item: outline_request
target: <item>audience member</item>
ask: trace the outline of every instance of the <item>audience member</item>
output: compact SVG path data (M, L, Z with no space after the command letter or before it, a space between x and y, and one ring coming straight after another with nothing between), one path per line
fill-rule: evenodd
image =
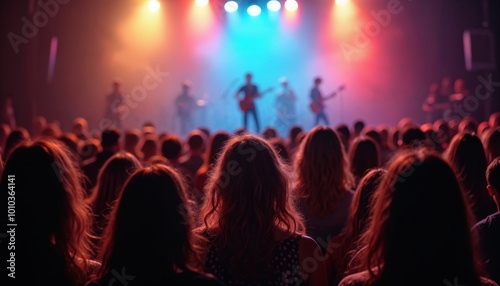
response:
M354 178L350 170L350 165L339 137L334 130L328 127L317 126L307 134L297 154L295 169L297 180L296 188L299 194L299 209L303 216L307 234L316 240L324 253L331 238L337 235L344 229L353 195Z
M82 169L86 177L85 183L87 192L90 194L90 190L96 185L97 177L100 170L107 160L120 150L120 142L119 144L120 132L116 129L107 129L102 132L101 139L101 146L102 150L93 158L89 159L88 161L82 162Z
M490 164L487 169L486 173L487 183L488 181L487 189L489 194L495 203L497 212L493 214L476 224L475 229L479 232L481 251L482 249L482 258L486 266L487 271L490 276L497 284L500 283L500 243L499 245L500 237L500 158L495 158Z
M487 165L486 156L481 142L477 136L469 133L459 133L453 137L449 147L444 154L444 158L453 166L461 184L466 193L475 216L476 222L485 218L489 215L495 212L495 206L493 201L488 195L486 188L487 184L485 176Z
M207 186L207 196L202 208L201 217L203 224L197 231L208 239L202 246L206 253L205 270L217 276L223 283L246 285L326 285L327 279L323 259L316 260L315 267L307 267L306 262L317 255L320 250L316 242L303 234L304 229L300 215L294 207L289 175L285 172L285 167L280 161L276 152L268 142L256 136L247 135L233 137L225 146ZM234 170L228 178L227 169Z
M102 265L99 269L92 285L110 285L116 282L116 272L125 275L127 285L222 285L216 279L200 273L201 265L199 256L195 249L195 242L199 239L192 230L194 218L191 213L191 207L188 201L185 188L179 175L173 168L163 165L155 165L138 170L128 179L116 204L111 213L108 226L104 234L103 243L100 254Z
M374 196L373 215L357 254L363 271L346 277L340 282L339 286L376 285L442 285L446 284L475 285L497 285L493 281L482 279L480 275L481 266L475 252L475 242L472 237L471 228L474 219L467 200L453 171L452 167L437 155L428 153L423 149L408 149L395 157L388 167L388 174L384 176L377 191Z
M30 143L23 143L11 153L7 161L1 183L6 202L9 194L9 183L15 182L15 192L16 208L15 219L17 226L15 236L15 278L17 285L84 285L91 270L91 266L96 264L90 262L89 246L90 211L84 201L84 191L80 183L81 175L75 161L70 158L69 152L63 144L53 139L46 138ZM1 224L0 233L6 233L6 224Z

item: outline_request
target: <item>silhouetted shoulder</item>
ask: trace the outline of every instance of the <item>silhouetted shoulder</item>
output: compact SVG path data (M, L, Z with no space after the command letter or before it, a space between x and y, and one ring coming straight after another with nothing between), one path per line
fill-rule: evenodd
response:
M338 286L363 286L369 278L369 274L367 270L362 272L357 273L344 277L346 278L342 279Z

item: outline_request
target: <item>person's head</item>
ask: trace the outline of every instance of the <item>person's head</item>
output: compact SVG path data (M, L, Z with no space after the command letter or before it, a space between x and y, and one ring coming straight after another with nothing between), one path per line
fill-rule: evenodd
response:
M270 140L275 138L278 137L278 134L276 129L272 127L268 127L263 131L262 136L263 138L267 140Z
M293 144L294 145L296 138L299 133L303 131L303 130L300 126L296 125L295 125L291 127L289 131L289 140L292 146Z
M440 155L430 153L425 149L407 149L395 156L388 166L388 173L384 176L374 196L373 215L364 238L365 250L361 252L364 269L369 271L370 277L369 285L440 285L443 281L456 279L465 285L479 285L479 264L475 251L475 244L470 230L473 224L473 217L468 203L452 168ZM413 277L410 282L407 277Z
M25 128L19 127L10 132L10 133L7 137L5 144L5 147L3 151L3 159L7 161L10 154L15 148L15 147L21 143L26 142L30 140L30 137L28 132Z
M350 170L350 166L342 143L339 137L335 131L328 127L322 126L317 126L310 131L305 137L296 156L295 169L297 176L297 187L299 191L304 198L306 203L313 211L316 215L323 216L332 212L343 197L352 188L354 181Z
M192 83L188 80L184 80L186 81L183 81L181 86L182 88L183 93L188 93L192 85Z
M245 75L245 79L247 84L251 84L252 80L252 76L253 77L251 73L246 73Z
M202 226L199 231L208 234L213 237L214 246L221 253L221 257L229 262L235 274L250 279L260 278L262 268L269 266L275 240L274 235L276 230L281 230L287 233L302 233L304 228L300 215L294 207L289 175L273 147L264 139L251 135L232 137L225 146L217 162L209 179L206 189L206 196L201 211ZM227 170L232 170L229 178L227 175Z
M89 139L85 141L81 141L79 145L78 153L82 162L83 161L95 157L99 151L99 143L97 139Z
M463 118L460 122L458 126L458 132L460 133L467 132L472 133L476 133L477 131L477 126L478 124L476 119L470 116Z
M342 142L344 145L344 147L348 148L351 138L351 133L348 126L345 124L339 124L335 129L335 130L341 138Z
M193 225L193 217L186 193L186 189L180 174L172 168L164 165L154 165L149 167L139 169L127 180L117 202L110 215L110 220L104 235L100 256L102 264L98 272L98 277L104 277L113 270L126 269L127 274L135 276L134 283L141 285L158 285L172 279L173 275L179 271L187 272L195 268L196 255L193 248L195 236L192 231Z
M210 138L211 134L210 129L207 127L198 127L197 130L201 131L201 132L205 137L206 138Z
M401 131L410 126L417 126L417 124L409 117L405 117L401 119L400 119L397 125L398 130L400 130Z
M478 136L482 136L488 129L490 129L489 123L487 121L483 121L479 123L477 128L477 132Z
M63 133L58 123L48 123L44 129L42 130L41 135L43 136L55 138L61 137Z
M76 135L78 136L87 134L88 132L88 123L86 119L82 117L78 117L73 120L72 128L72 132Z
M439 84L437 83L431 83L429 86L429 93L432 94L436 94L438 92L439 88Z
M60 142L51 138L42 138L30 143L24 142L12 152L6 163L1 183L2 190L8 190L9 176L15 176L16 223L20 225L15 235L16 241L16 260L19 271L17 279L40 279L41 275L49 277L53 283L58 285L63 281L69 285L82 285L86 282L87 261L89 257L89 240L90 212L84 200L84 190L81 183L82 177L77 164L70 156L69 150Z
M482 137L482 141L484 148L486 156L487 162L492 162L495 158L500 156L500 128L498 127L496 128L487 130L483 135Z
M112 83L112 86L113 92L118 93L120 92L121 85L121 81L119 79L115 79Z
M466 89L465 86L465 81L462 79L459 78L454 81L454 92L458 93L462 92Z
M124 141L124 149L128 152L135 154L137 146L138 146L140 142L141 134L139 130L137 129L130 129L125 132Z
M489 165L486 172L486 177L488 185L487 186L488 192L494 201L497 207L497 210L500 211L500 157L496 157Z
M388 139L388 143L391 149L398 149L399 147L399 140L400 132L398 128L391 128L390 133L390 135Z
M363 136L361 137L356 137L350 146L348 153L349 161L350 161L351 171L355 178L356 182L360 180L364 176L368 170L379 167L381 164L381 156L380 149L377 143L372 139L368 137Z
M71 152L71 153L74 157L72 158L76 159L79 157L78 154L78 149L79 139L75 134L71 133L64 133L61 137L57 138L62 142L66 145L66 146Z
M210 138L206 154L207 158L205 159L205 163L209 166L213 166L215 163L221 152L221 151L226 143L230 138L230 136L227 132L223 131L218 131L210 137Z
M158 150L157 144L155 138L153 137L149 137L144 140L144 141L141 148L141 152L143 155L143 160L146 161L151 157L156 155Z
M43 116L37 116L33 118L32 123L32 133L34 138L35 138L41 135L42 131L46 128L47 124L47 121L45 117Z
M356 120L353 125L354 129L353 127L354 132L353 136L355 137L360 135L365 127L366 126L364 121L360 120Z
M426 137L424 132L417 126L416 126L409 125L404 128L400 134L400 139L399 143L400 147L405 148L411 148L420 147L424 145L425 145L425 143Z
M322 78L320 77L315 77L314 80L314 86L318 87L322 82Z
M162 143L161 150L162 155L171 162L175 163L180 157L182 153L182 143L179 137L173 134L167 137Z
M288 86L288 79L286 77L282 77L279 79L279 83L283 86L282 87L286 89Z
M496 112L492 114L491 114L489 118L489 125L491 128L500 127L500 112Z
M121 134L119 130L115 129L107 129L101 132L101 146L103 150L107 150L115 152L118 152L120 149L120 145L119 141Z
M123 152L119 152L109 158L100 170L98 175L96 187L94 189L89 200L90 203L93 209L94 216L102 220L99 223L103 223L102 219L106 219L119 195L125 182L137 169L141 167L141 164L135 156L129 153ZM97 227L104 227L106 224L102 224Z
M365 136L374 140L378 145L380 148L382 145L382 138L380 134L376 129L372 128L365 128L364 133L363 131L364 135Z
M205 137L203 133L198 130L194 130L189 133L187 142L189 149L190 153L198 153L203 152L203 151L205 147Z
M482 144L479 138L475 135L468 133L459 133L453 137L443 157L454 167L460 181L470 198L471 205L478 219L481 219L493 212L494 206L486 191L486 183L485 174L487 166L486 155Z
M446 90L451 88L452 81L450 77L446 76L447 77L443 77L441 81L441 88L442 90Z

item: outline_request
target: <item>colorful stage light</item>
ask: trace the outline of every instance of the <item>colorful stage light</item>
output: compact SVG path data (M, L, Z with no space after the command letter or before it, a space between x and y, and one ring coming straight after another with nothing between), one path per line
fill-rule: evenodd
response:
M280 10L281 9L281 5L279 1L275 0L270 0L269 2L268 0L267 6L268 10L273 11L271 12L276 12Z
M249 6L247 10L248 14L253 17L259 16L261 13L261 8L257 5L254 4L254 5Z
M285 3L285 8L289 11L294 11L298 9L298 4L296 0L287 0Z
M148 7L151 12L157 12L159 10L160 6L160 5L159 1L153 0L148 3Z
M229 1L225 3L224 7L225 11L229 13L233 13L237 11L238 9L238 3L235 1Z
M195 1L197 5L201 7L205 6L209 4L209 0L197 0Z
M335 4L339 6L345 6L348 2L348 0L335 0Z

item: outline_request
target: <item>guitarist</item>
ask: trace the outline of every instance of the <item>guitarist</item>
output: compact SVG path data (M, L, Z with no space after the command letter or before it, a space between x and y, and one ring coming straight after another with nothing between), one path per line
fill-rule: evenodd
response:
M182 83L182 92L176 97L175 104L177 109L177 113L180 123L180 134L185 135L190 131L191 125L191 120L192 122L191 115L192 111L195 106L195 100L190 90L192 84L187 80Z
M236 93L235 92L235 96L240 102L240 107L244 113L243 121L245 130L247 130L247 125L248 121L247 120L248 114L252 114L256 127L257 133L261 132L260 131L260 127L256 107L254 103L254 99L260 96L258 89L256 85L252 83L252 74L248 72L245 76L246 80L246 84L240 87ZM244 97L240 98L240 93L243 93Z
M324 97L319 89L320 84L322 83L322 79L320 77L316 77L314 80L314 85L310 93L310 97L312 101L312 104L314 104L321 107L316 111L315 125L319 124L320 120L323 120L325 125L329 126L329 121L327 116L324 110L324 105L323 103Z

